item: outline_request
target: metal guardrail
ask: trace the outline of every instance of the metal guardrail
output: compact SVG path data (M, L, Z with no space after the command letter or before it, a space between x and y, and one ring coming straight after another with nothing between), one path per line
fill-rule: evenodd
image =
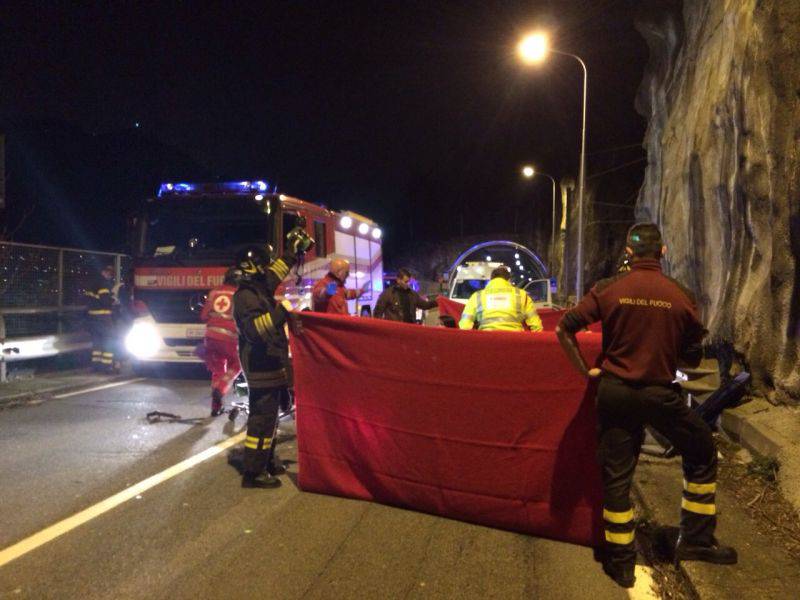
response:
M117 282L125 279L130 268L129 257L122 254L43 245L0 242L0 381L6 381L6 363L53 356L68 352L82 351L90 347L84 328L84 292L102 267L108 264L114 265Z

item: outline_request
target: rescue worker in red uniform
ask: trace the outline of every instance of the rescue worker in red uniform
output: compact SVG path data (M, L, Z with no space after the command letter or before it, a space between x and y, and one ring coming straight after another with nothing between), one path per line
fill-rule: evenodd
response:
M649 425L668 439L682 456L684 477L680 532L675 551L675 560L698 560L721 564L733 564L738 560L735 549L719 545L714 536L716 521L715 497L717 462L716 448L709 426L684 402L674 378L679 363L697 367L702 357L702 340L707 332L699 319L693 294L680 284L662 273L660 259L665 251L660 232L654 223L635 224L628 232L626 250L631 257L630 270L598 282L576 307L565 314L556 329L561 344L573 364L587 378L600 379L597 395L599 454L604 490L603 511L605 543L601 553L604 571L622 587L633 587L635 579L634 517L629 495L633 476L644 437L644 426ZM603 355L599 368L588 368L579 350L575 334L595 321L602 321Z
M223 284L210 292L201 312L201 320L206 323L203 359L212 377L211 383L212 393L211 416L218 416L224 412L223 399L230 389L234 381L241 371L238 353L238 334L233 315L233 298L242 272L235 268L231 268L226 272Z
M297 257L313 247L314 241L299 227L288 234L286 254L273 262L266 248L258 246L249 247L240 253L237 262L244 275L234 296L234 316L239 333L239 346L240 360L249 387L249 413L244 451L242 488L268 488L281 486L281 481L275 476L284 472L286 468L275 460L274 448L279 408L288 393L290 381L287 337L284 326L288 318L288 310L274 298L276 289L297 261Z
M348 289L344 286L349 275L350 263L343 259L332 259L329 272L325 277L316 282L312 290L313 311L319 312L348 315L347 301L359 298L365 293L370 284L369 279L360 290Z
M111 372L114 368L115 330L112 312L115 300L112 290L114 286L114 269L111 265L107 265L100 271L91 284L84 292L87 302L88 326L92 341L92 370L99 372Z

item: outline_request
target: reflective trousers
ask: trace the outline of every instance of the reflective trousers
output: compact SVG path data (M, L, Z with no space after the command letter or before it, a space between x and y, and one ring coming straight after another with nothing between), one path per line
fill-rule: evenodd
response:
M599 429L598 455L602 470L604 494L603 514L606 560L622 564L635 562L634 532L635 524L629 496L634 472L644 437L644 426L649 425L669 440L682 457L684 478L680 528L683 539L692 544L708 545L712 543L716 524L715 499L717 461L715 444L709 428L703 420L687 406L676 386L648 386L631 384L606 373L600 382L597 398Z
M224 397L230 389L233 382L241 371L238 349L238 340L224 341L207 337L204 342L205 350L203 357L206 367L211 373L212 378L211 385L213 390L217 390Z
M92 366L94 370L104 371L113 369L115 344L115 329L111 314L106 315L88 315L88 326L92 342Z
M243 465L245 473L254 476L263 472L274 461L275 435L277 427L280 403L287 391L286 386L275 388L249 388L249 415L247 427Z

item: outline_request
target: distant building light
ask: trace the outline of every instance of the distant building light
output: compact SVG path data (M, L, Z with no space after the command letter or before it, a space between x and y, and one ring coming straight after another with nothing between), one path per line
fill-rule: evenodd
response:
M343 216L340 220L340 226L344 229L349 229L352 225L352 218L348 216Z
M514 255L515 259L519 259L520 257L519 253L515 253Z
M489 262L492 260L491 256L489 255L486 256L486 261Z
M261 201L264 199L264 195L262 194L259 194L255 195L255 200L257 201Z
M369 226L365 223L361 223L358 228L358 232L363 235L366 235L369 231Z

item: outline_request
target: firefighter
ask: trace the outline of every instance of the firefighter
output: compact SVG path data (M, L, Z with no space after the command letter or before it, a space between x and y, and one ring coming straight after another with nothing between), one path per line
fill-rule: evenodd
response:
M384 290L376 301L374 316L382 319L410 323L416 322L416 309L429 310L438 307L436 300L428 300L422 297L409 286L412 276L411 272L405 268L399 268L395 283Z
M249 389L249 413L244 451L242 488L265 488L278 487L282 482L275 476L286 471L274 458L275 435L280 404L288 393L289 378L288 367L288 343L284 326L289 314L286 308L274 298L275 291L297 261L297 257L313 247L314 241L298 227L287 235L287 250L283 257L272 262L267 248L252 245L241 252L237 261L243 275L238 289L234 295L234 315L239 334L239 355Z
M556 329L560 342L571 361L584 377L600 380L597 395L599 454L604 489L603 516L605 526L604 545L600 554L605 572L621 586L632 587L635 580L634 517L629 497L631 483L644 435L644 426L649 425L667 438L682 455L684 476L680 531L675 551L675 560L699 560L719 564L734 564L737 560L736 549L719 545L714 537L717 458L715 444L709 428L684 402L674 381L679 362L696 366L702 358L701 342L706 332L698 317L693 294L678 282L662 274L660 259L666 251L658 227L651 223L636 224L628 231L626 249L631 258L631 270L598 282L576 307L565 314ZM579 350L575 334L595 321L602 321L603 358L599 368L589 369Z
M223 284L210 292L201 312L201 320L206 323L203 359L212 376L211 385L212 389L211 416L218 416L224 412L223 399L241 370L238 352L238 334L233 315L233 297L242 274L238 268L231 268L226 271Z
M92 341L92 369L97 372L112 372L114 367L114 325L112 312L115 301L112 291L114 284L114 266L106 265L96 276L88 289L84 291L87 301L88 325Z
M478 330L491 331L524 331L523 322L531 332L541 332L543 328L541 320L537 313L533 302L526 292L516 287L510 282L511 272L507 267L501 266L492 271L490 280L484 289L474 292L469 299L465 307L459 322L459 329L473 329L477 321Z
M359 298L366 292L370 285L370 280L366 281L360 290L348 289L344 285L349 276L350 264L346 259L332 259L330 266L329 273L324 277L316 282L312 290L313 310L319 312L348 315L347 301Z

